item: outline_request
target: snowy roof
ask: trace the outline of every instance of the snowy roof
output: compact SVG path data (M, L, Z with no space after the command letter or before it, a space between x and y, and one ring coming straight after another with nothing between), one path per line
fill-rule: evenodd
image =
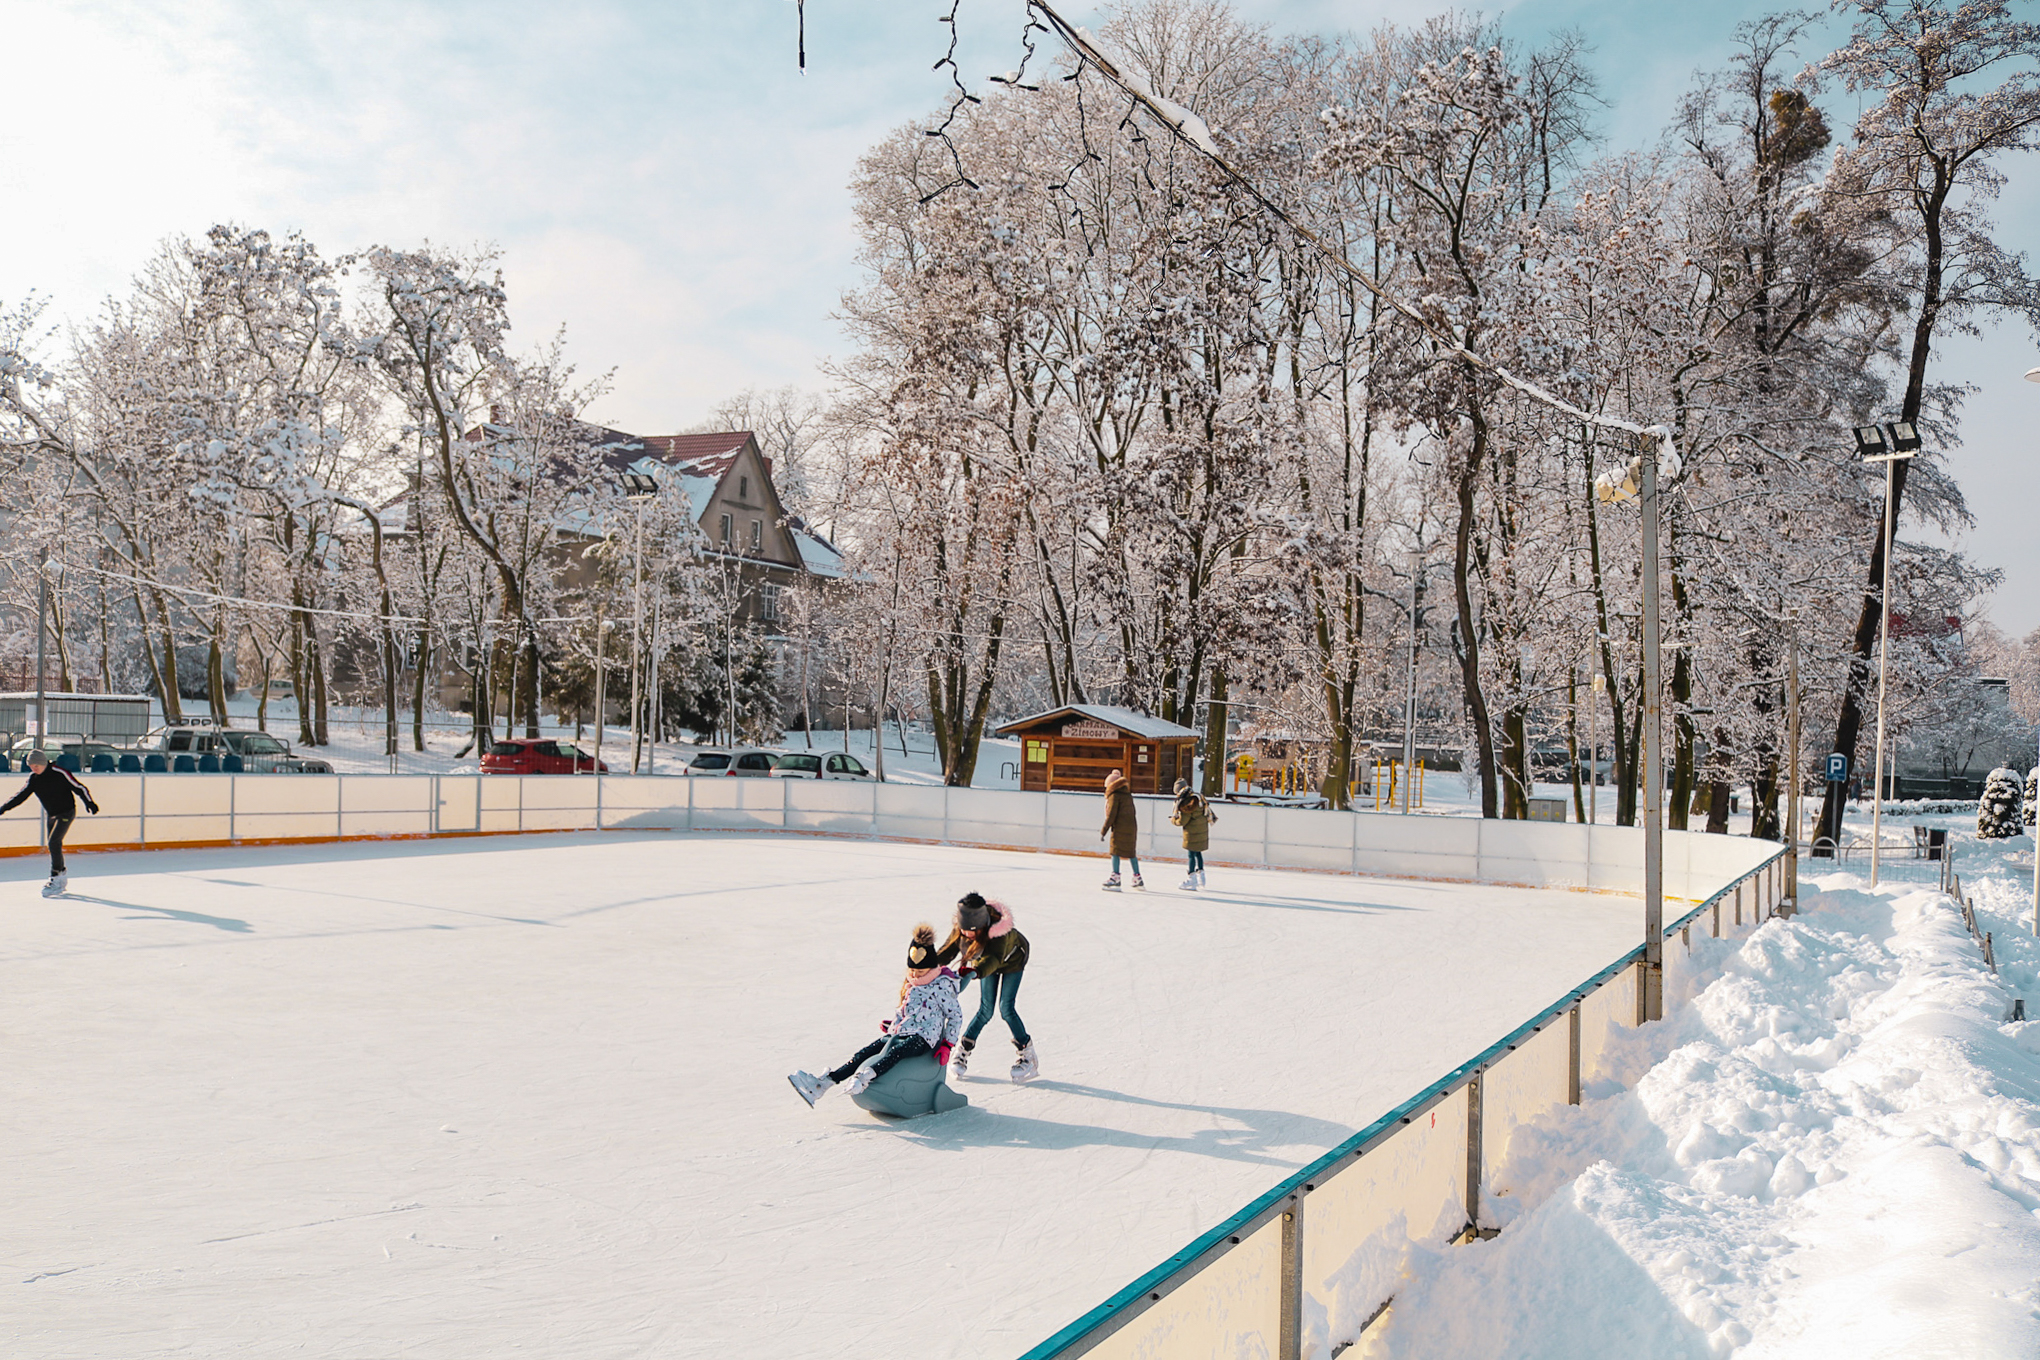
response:
M805 524L798 516L789 516L788 527L801 556L804 567L810 574L839 580L847 574L842 553L825 538Z
M1028 727L1068 714L1079 715L1112 725L1137 736L1151 739L1193 737L1199 735L1195 730L1122 706L1078 704L1059 707L1002 725L996 730L1001 735Z

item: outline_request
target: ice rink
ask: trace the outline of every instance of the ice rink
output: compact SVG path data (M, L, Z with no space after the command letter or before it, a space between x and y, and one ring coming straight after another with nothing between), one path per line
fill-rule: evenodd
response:
M1014 1357L1364 1122L1474 1053L1636 942L1640 908L1617 896L1214 868L1210 892L1179 893L1180 865L1150 865L1148 894L1102 894L1102 862L1063 856L757 834L605 834L73 856L73 896L43 901L39 858L0 860L0 1161L9 1172L0 1232L0 1352L27 1357L821 1357ZM895 1002L909 930L972 888L1011 904L1034 949L1019 1004L1041 1052L1042 1080L1016 1088L1003 1024L992 1021L957 1113L889 1124L832 1093L810 1111L784 1074L836 1063L872 1036Z

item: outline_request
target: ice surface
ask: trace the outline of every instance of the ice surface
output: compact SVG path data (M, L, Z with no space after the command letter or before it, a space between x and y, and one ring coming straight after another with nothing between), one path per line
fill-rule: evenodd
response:
M1639 908L1621 897L1214 868L1209 892L1103 895L1097 860L768 835L612 834L74 856L72 898L42 901L37 860L2 860L0 1164L8 1168L8 1212L0 1217L0 1305L9 1356L576 1356L1014 1356L1631 946ZM1042 1079L1016 1088L1000 1021L982 1039L965 1111L889 1124L831 1093L809 1110L784 1075L842 1061L894 1005L908 933L971 888L1012 903L1035 951L1019 1001L1042 1055Z

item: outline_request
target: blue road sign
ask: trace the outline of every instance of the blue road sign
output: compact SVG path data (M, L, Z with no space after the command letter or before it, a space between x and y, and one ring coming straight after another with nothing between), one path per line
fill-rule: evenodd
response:
M1827 782L1847 782L1849 762L1845 755L1838 753L1830 753L1825 759Z

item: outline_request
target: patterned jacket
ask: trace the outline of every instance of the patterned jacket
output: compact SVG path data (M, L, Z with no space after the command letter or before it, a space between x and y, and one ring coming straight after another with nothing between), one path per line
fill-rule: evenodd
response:
M955 1044L961 1038L962 1020L955 978L939 975L929 982L911 988L890 1024L888 1032L891 1036L920 1035L933 1049L944 1043Z

